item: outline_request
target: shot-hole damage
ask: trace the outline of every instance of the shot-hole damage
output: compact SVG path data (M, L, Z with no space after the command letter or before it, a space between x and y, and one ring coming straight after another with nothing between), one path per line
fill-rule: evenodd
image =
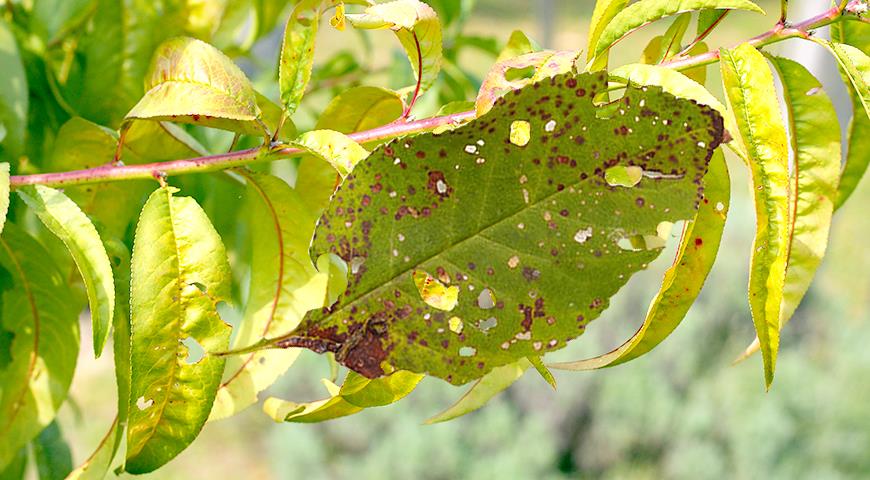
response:
M318 224L310 256L333 252L349 263L354 274L346 291L333 306L307 313L303 326L312 347L333 349L339 362L353 369L364 355L340 355L338 351L364 351L348 345L368 337L366 371L406 369L463 384L509 362L565 346L597 318L624 284L659 255L668 237L659 226L693 218L701 196L708 160L724 134L721 117L710 108L670 96L657 88L627 88L619 98L605 99L609 81L605 72L560 75L504 92L487 113L454 130L399 139L376 150L340 184ZM354 268L354 258L365 258L365 263ZM604 99L601 105L594 104L592 98Z

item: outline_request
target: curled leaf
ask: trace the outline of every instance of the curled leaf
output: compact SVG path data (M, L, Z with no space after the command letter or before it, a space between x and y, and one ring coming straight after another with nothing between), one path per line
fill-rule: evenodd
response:
M330 393L330 398L313 402L299 404L271 397L267 399L264 405L264 411L277 422L315 423L355 414L367 408L387 405L403 398L413 390L422 378L422 375L403 371L396 371L392 375L373 380L368 379L350 371L344 383L340 388L330 382L323 381Z
M39 185L26 187L18 191L19 195L41 220L46 227L65 244L81 275L87 291L93 328L93 346L95 357L99 357L109 336L115 308L115 295L113 275L109 259L100 237L90 220L77 205L59 190Z
M870 57L858 48L847 44L843 44L816 39L816 41L829 49L834 55L842 71L851 84L854 93L857 97L864 109L866 114L870 117Z
M519 379L532 364L528 359L524 358L514 363L495 368L476 381L458 401L442 412L426 420L425 424L432 424L439 423L454 419L479 409L499 393L506 389Z
M779 342L779 322L785 280L790 232L789 211L789 187L787 138L774 86L773 75L762 54L748 43L733 50L721 50L721 70L727 97L735 116L750 162L756 214L756 233L751 256L749 287L750 309L763 354L765 382L768 389L773 379Z
M833 210L833 201L836 197L841 154L839 124L834 106L818 80L802 65L786 58L772 57L771 61L778 72L788 110L791 144L794 155L794 166L790 180L792 191L789 232L788 258L779 323L780 330L788 323L807 291L826 251ZM744 352L743 359L758 350L760 345L757 340Z
M126 116L127 120L140 119L189 123L254 135L263 135L267 133L260 118L261 114L253 88L244 73L226 55L207 43L189 37L176 37L165 42L157 49L145 82L146 93Z
M848 138L846 156L839 182L839 190L835 203L835 210L841 207L854 191L870 165L870 115L864 114L862 100L850 82L847 75L843 75L852 100L853 114L848 130ZM865 54L870 55L870 24L851 21L843 21L832 25L831 32L832 39L840 43L847 44L857 47Z

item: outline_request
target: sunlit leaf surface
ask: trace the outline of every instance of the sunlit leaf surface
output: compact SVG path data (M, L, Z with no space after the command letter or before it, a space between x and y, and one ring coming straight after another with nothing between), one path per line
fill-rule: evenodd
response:
M723 138L722 118L711 108L678 99L655 88L629 89L624 98L597 108L592 100L606 88L606 74L558 75L501 98L490 113L452 132L401 139L377 150L346 178L319 223L312 253L335 252L352 266L349 289L331 309L311 313L288 341L308 341L315 350L336 352L337 360L368 377L377 377L396 369L430 373L458 385L482 376L493 368L566 346L566 342L580 335L627 279L659 254L663 244L637 246L637 238L657 237L660 223L691 219L701 197L701 181L711 154ZM414 271L427 272L445 286L458 286L458 303L449 313L426 302L414 281ZM605 170L619 165L641 167L644 177L634 188L608 185ZM532 137L523 146L509 140L513 121L528 121Z

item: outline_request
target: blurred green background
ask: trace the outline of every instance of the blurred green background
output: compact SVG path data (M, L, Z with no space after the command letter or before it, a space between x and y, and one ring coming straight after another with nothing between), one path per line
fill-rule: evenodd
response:
M274 424L255 406L233 419L208 424L191 448L149 478L172 479L228 478L253 479L431 479L688 478L787 479L870 478L870 275L870 250L864 246L870 235L870 182L865 180L848 204L836 214L829 252L813 286L784 334L775 384L765 394L760 356L732 367L731 362L754 337L746 299L748 264L754 221L746 169L731 156L733 203L722 249L701 296L679 329L654 352L626 365L598 372L556 373L559 391L554 391L533 371L480 411L446 424L423 426L422 421L453 402L465 390L428 378L405 401L320 425ZM465 34L494 39L498 47L518 28L550 48L575 49L584 47L593 0L551 1L479 0L464 26ZM99 441L113 418L115 388L110 357L96 360L83 348L68 404L61 413L61 425L79 464ZM582 338L546 360L570 360L602 353L624 341L640 324L674 253L675 238L657 262L632 280ZM318 65L336 69L348 48L368 71L364 82L399 87L409 84L410 72L394 38L383 31L367 34L369 53L357 34L324 27L318 44ZM478 48L462 48L455 62L468 85L442 88L421 98L422 112L433 112L446 100L473 99L473 88L495 59ZM326 395L318 380L329 373L326 361L308 351L269 394L301 402ZM844 126L851 112L835 67L816 46L805 42L777 44L775 51L804 61L824 82L839 105ZM739 12L731 14L709 40L711 46L730 45L761 32L775 23L779 2L760 2L768 17ZM239 61L261 88L272 83L280 29L256 45L254 58ZM351 75L321 85L294 119L301 128L310 128L318 112L343 83L362 80ZM632 34L612 55L611 65L635 61L649 38L664 31L667 21ZM828 1L792 1L791 18L800 18L828 7ZM711 91L720 92L717 67L709 68ZM331 71L321 70L321 79L331 78Z

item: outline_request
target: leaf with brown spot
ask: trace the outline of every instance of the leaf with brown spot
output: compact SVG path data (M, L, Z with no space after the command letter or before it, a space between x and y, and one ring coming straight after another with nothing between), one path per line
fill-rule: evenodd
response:
M579 361L551 364L550 368L566 370L588 370L614 366L630 361L650 351L663 341L677 327L696 300L715 261L724 228L730 201L730 179L724 157L720 150L714 156L705 180L704 198L693 220L685 227L677 255L672 266L665 274L660 291L652 303L642 325L632 337L615 349L605 354Z
M331 308L309 313L297 330L272 342L282 346L309 346L317 350L334 352L339 362L372 379L399 370L428 373L458 385L480 377L494 368L562 348L606 308L610 298L634 274L659 255L661 247L634 249L623 241L636 236L657 236L660 223L692 219L701 196L702 182L710 156L723 139L722 118L714 109L674 97L656 88L628 89L626 96L599 108L592 99L607 88L607 75L603 73L556 76L518 90L497 101L491 112L451 132L399 139L376 150L344 180L318 224L311 254L335 253L352 265L348 289ZM414 271L426 271L446 286L458 287L458 304L447 313L425 303L414 282ZM643 179L633 187L609 186L604 177L605 169L619 165L641 167ZM511 123L516 119L530 122L530 141L522 146L510 142ZM480 305L479 296L487 288L496 304ZM457 317L465 327L451 329Z

